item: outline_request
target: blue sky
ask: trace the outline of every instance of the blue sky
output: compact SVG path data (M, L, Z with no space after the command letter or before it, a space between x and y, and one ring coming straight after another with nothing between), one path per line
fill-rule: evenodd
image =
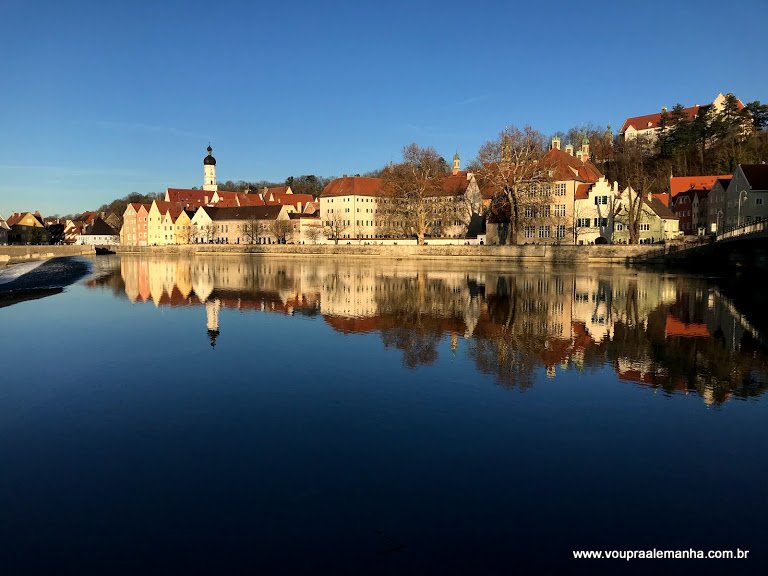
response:
M582 123L611 124L615 131L626 117L654 112L664 105L707 103L720 92L732 91L744 101L768 101L768 45L765 41L766 0L740 1L737 12L722 2L490 2L390 2L297 1L267 2L47 2L0 0L0 33L4 50L0 95L0 214L37 209L46 214L83 211L134 191L145 193L202 185L202 159L209 141L214 146L219 180L275 180L311 173L327 176L367 172L399 157L402 147L411 142L433 147L449 159L457 149L465 163L505 126L530 124L547 134Z

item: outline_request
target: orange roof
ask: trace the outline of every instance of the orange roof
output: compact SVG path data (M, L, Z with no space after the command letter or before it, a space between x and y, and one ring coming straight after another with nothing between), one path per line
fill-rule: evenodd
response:
M466 173L459 172L455 175L450 175L445 178L442 183L442 194L449 196L457 196L465 193L468 187L470 182L467 178Z
M658 193L652 194L652 197L656 199L664 205L664 206L669 207L669 196L670 195L665 192L663 193Z
M643 130L658 127L661 119L661 112L653 114L649 114L635 117L627 118L624 123L619 133L622 134L631 126L637 130ZM687 119L693 120L697 115L702 106L696 105L695 106L683 109Z
M603 175L589 160L582 161L566 152L556 148L552 148L543 157L542 162L546 165L548 169L553 171L552 179L556 181L561 180L574 180L591 183L597 182Z
M297 210L299 202L304 205L313 201L314 197L310 194L279 193L273 195L273 203L285 205L293 205Z
M19 213L13 212L15 213L11 214L6 222L9 227L13 226L19 222L27 213Z
M676 318L672 314L668 314L665 323L665 337L673 336L684 337L701 337L705 338L711 336L706 325L702 323L686 323Z
M341 177L333 180L326 185L320 197L348 196L350 195L373 196L380 196L382 193L383 179L379 178L361 177Z
M575 200L584 200L588 198L589 191L593 184L582 183L577 185L575 193Z
M675 177L670 177L670 192L673 197L681 192L689 190L710 190L717 180L723 178L731 178L731 175L707 175L703 176Z

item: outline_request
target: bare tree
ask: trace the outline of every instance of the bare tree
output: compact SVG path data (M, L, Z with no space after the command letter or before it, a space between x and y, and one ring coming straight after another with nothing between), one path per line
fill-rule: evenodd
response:
M619 168L619 180L626 187L620 198L615 203L612 213L615 220L625 225L629 234L629 244L639 244L640 234L640 225L644 214L652 212L646 204L644 198L652 194L660 186L659 182L665 182L665 177L654 172L650 160L642 146L635 143L629 143L624 146L622 162Z
M335 244L338 244L339 239L347 227L345 219L343 214L339 212L332 212L327 215L327 219L325 226L325 231L326 235L329 239L333 239Z
M272 234L276 239L277 243L285 244L287 240L292 237L292 227L289 220L284 220L276 219L271 222L269 227Z
M321 229L317 226L311 226L306 229L304 234L308 240L312 242L312 244L316 244L322 235Z
M246 240L248 244L254 244L258 243L260 237L264 236L267 231L268 227L265 222L254 217L250 217L246 222L238 226L240 232Z
M213 222L210 224L198 227L198 232L197 236L203 239L203 242L208 243L212 243L219 231L219 225Z
M432 148L422 148L415 144L410 144L403 148L403 162L389 167L383 175L385 194L391 201L391 205L396 221L404 222L407 235L416 235L418 245L422 245L427 234L439 234L443 223L438 210L443 181L448 171L447 162Z
M515 243L524 219L526 206L534 206L543 205L542 199L549 196L549 169L542 160L545 152L544 138L541 134L530 127L526 127L522 130L512 126L499 133L499 137L482 145L475 163L479 178L484 186L490 187L495 193L504 195L509 205L511 237Z
M197 234L197 226L190 224L183 226L178 227L176 233L176 239L178 244L188 244L193 242Z

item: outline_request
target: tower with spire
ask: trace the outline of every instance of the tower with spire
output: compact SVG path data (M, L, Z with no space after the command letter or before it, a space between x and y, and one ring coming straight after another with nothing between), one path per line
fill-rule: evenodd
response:
M212 154L212 148L209 143L207 150L208 153L203 162L204 166L204 182L203 189L207 191L217 191L218 189L216 178L216 161Z
M459 173L460 171L460 158L458 152L456 152L453 158L453 165L452 174L455 175Z

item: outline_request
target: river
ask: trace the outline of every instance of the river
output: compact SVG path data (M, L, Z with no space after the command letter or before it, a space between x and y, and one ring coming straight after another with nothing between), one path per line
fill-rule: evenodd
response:
M768 506L767 355L763 313L747 279L717 279L611 267L378 260L233 256L188 257L94 257L92 274L57 293L0 308L2 375L0 382L0 558L4 573L157 573L508 574L529 565L544 573L595 572L599 567L646 572L661 564L573 559L573 550L750 550L749 560L677 560L675 573L765 573Z

